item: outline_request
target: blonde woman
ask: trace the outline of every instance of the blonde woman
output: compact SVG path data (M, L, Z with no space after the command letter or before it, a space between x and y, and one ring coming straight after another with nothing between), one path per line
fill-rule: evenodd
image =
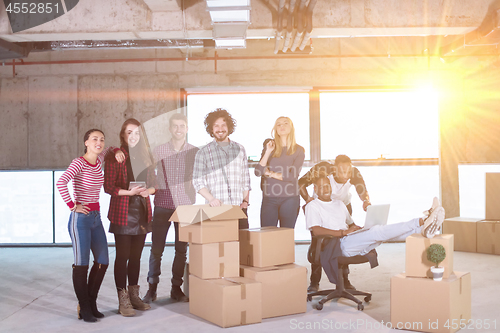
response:
M293 124L290 118L281 116L277 119L272 131L272 139L265 140L261 159L255 169L255 176L262 177L261 188L263 192L263 198L261 208L261 226L277 226L279 221L280 227L294 228L299 211L300 203L298 183L298 177L300 173L305 156L305 149L295 142L295 132Z

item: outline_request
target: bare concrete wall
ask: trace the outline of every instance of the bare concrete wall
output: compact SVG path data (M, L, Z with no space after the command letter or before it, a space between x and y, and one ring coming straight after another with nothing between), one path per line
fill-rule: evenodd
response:
M487 62L473 57L450 64L443 64L435 58L413 57L384 57L378 58L260 59L225 60L217 62L217 74L213 60L179 61L154 61L16 66L16 78L12 78L12 66L0 66L0 113L2 121L0 127L0 169L66 168L71 159L83 153L82 137L87 129L97 127L105 132L108 145L119 146L118 134L121 124L126 118L133 117L148 124L150 130L155 131L152 147L168 137L166 130L168 118L160 118L155 122L147 122L166 112L176 110L180 104L179 89L184 88L227 87L273 87L408 85L418 85L431 77L450 76L454 78L452 94L463 95L472 94L463 82L469 80L468 72L478 72L473 82L479 82L489 72L489 86L493 87L500 78L491 78L491 70L476 71L479 67L489 68ZM467 161L498 161L498 141L484 139L497 136L496 99L488 106L484 103L470 109L465 114L474 115L474 121L484 124L476 126L483 132L470 132L465 143L459 145L462 152L464 145L470 145ZM110 59L178 57L182 56L182 50L109 50L105 51L70 51L32 54L26 61L52 61L82 59ZM318 45L315 52L350 54L372 53L376 50L382 50L387 48L374 40L361 43L355 40L348 43L343 40L339 42L327 41ZM233 55L262 54L273 51L267 44L258 44L246 51L226 52ZM398 53L411 52L421 46L407 45L401 40L398 44ZM485 108L492 111L489 118L481 117L486 113L477 111ZM464 103L454 105L458 111L468 109ZM471 127L466 121L456 123L459 128ZM457 147L459 140L452 140Z
M77 77L73 76L55 77L35 77L29 77L29 101L28 142L29 146L28 163L28 168L56 168L63 164L68 164L78 153L76 148L77 134L75 130L77 123Z
M0 156L0 168L26 168L28 165L28 123L29 97L28 78L20 79L2 79L0 83Z

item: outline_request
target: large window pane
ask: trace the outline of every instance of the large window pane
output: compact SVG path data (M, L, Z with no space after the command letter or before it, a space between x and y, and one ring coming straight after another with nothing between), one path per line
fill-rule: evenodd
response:
M391 204L388 223L389 224L407 221L413 218L423 216L422 212L430 207L434 196L439 197L439 171L438 166L379 166L375 167L358 167L365 180L372 204ZM363 225L366 214L362 209L362 204L353 186L351 189L352 193L353 217L356 223Z
M201 147L212 140L204 128L204 120L206 115L217 108L225 108L237 122L237 126L230 138L244 146L247 154L253 161L259 161L262 150L264 140L271 137L271 131L277 118L281 116L288 116L292 121L295 128L296 142L305 148L306 160L310 160L309 143L309 95L305 93L289 93L273 94L222 94L188 95L187 113L189 124L188 140L191 144Z
M438 158L438 97L436 92L431 90L416 91L372 92L344 92L320 93L321 125L321 159L333 159L340 154L345 154L354 159L376 159L381 157L393 159L402 158Z
M52 171L26 172L18 172L2 171L0 174L0 243L53 243L52 189Z
M500 172L500 165L496 164L486 164L470 165L459 165L459 185L460 207L460 216L465 217L478 218L485 219L485 185L486 173L493 172Z
M55 206L55 243L72 243L68 232L68 223L70 212L67 205L65 204L56 187ZM114 238L113 234L108 232L110 223L109 219L107 218L111 196L105 192L102 186L100 193L100 210L102 223L107 236L108 243L114 243ZM167 242L175 242L175 234L172 227L172 231L168 233ZM56 171L55 174L54 181L56 184L60 177L63 173L63 171ZM68 188L72 198L74 199L72 181L68 183ZM151 233L149 233L146 238L146 242L151 242ZM154 210L153 200L154 202L154 196L150 197L153 209Z

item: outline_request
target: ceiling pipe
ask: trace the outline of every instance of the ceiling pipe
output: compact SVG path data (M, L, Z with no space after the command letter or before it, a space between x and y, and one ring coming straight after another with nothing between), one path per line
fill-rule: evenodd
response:
M290 0L288 15L287 25L287 29L284 46L282 51L285 52L289 49L291 40L293 33L293 16L296 9L296 5L297 1L295 0Z
M313 11L314 7L317 2L317 0L310 0L309 4L307 8L307 13L306 18L307 16L307 22L306 31L304 36L302 42L299 47L299 50L303 51L309 40L313 29L312 19L313 15Z
M275 59L278 57L274 56L243 56L223 57L219 56L215 57L187 57L165 58L145 58L111 59L70 60L46 61L38 61L28 62L24 61L18 62L4 62L5 65L25 66L34 65L57 65L80 64L112 63L137 62L163 62L186 61L213 61L217 59L217 61L228 60L264 60ZM281 55L277 58L288 59L329 59L352 58L387 58L387 53L381 54L349 54L327 55L314 55L310 54L306 55ZM434 54L430 55L420 53L416 54L392 54L390 58L405 58L440 57L440 54ZM493 57L497 58L498 56L494 54L475 54L474 57ZM471 56L465 55L453 55L449 58L466 58Z
M305 10L306 6L307 0L301 0L300 3L299 8L297 12L296 19L297 17L297 27L295 37L292 45L290 49L293 53L299 45L303 35L305 29L305 25L304 23L307 18L306 16L307 14Z
M287 0L279 0L277 20L278 21L275 40L275 45L274 54L276 54L279 52L280 44L282 37L283 26L284 12L286 1Z

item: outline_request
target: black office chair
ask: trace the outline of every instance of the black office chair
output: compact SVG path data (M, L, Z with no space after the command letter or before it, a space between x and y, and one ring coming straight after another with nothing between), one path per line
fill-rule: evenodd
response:
M350 289L345 289L344 286L343 272L348 269L348 265L353 264L357 264L369 262L369 256L374 256L371 265L371 269L378 265L376 258L378 253L374 249L366 255L362 256L361 255L349 257L338 256L338 267L337 284L335 289L322 290L315 292L309 292L307 296L307 301L311 301L313 296L324 296L319 302L316 307L317 310L323 310L323 304L330 300L341 298L349 299L357 303L358 307L357 307L361 312L364 308L363 302L353 295L364 296L364 302L370 302L372 295L371 293ZM313 236L308 253L308 259L310 263L320 264L320 253L333 236Z

